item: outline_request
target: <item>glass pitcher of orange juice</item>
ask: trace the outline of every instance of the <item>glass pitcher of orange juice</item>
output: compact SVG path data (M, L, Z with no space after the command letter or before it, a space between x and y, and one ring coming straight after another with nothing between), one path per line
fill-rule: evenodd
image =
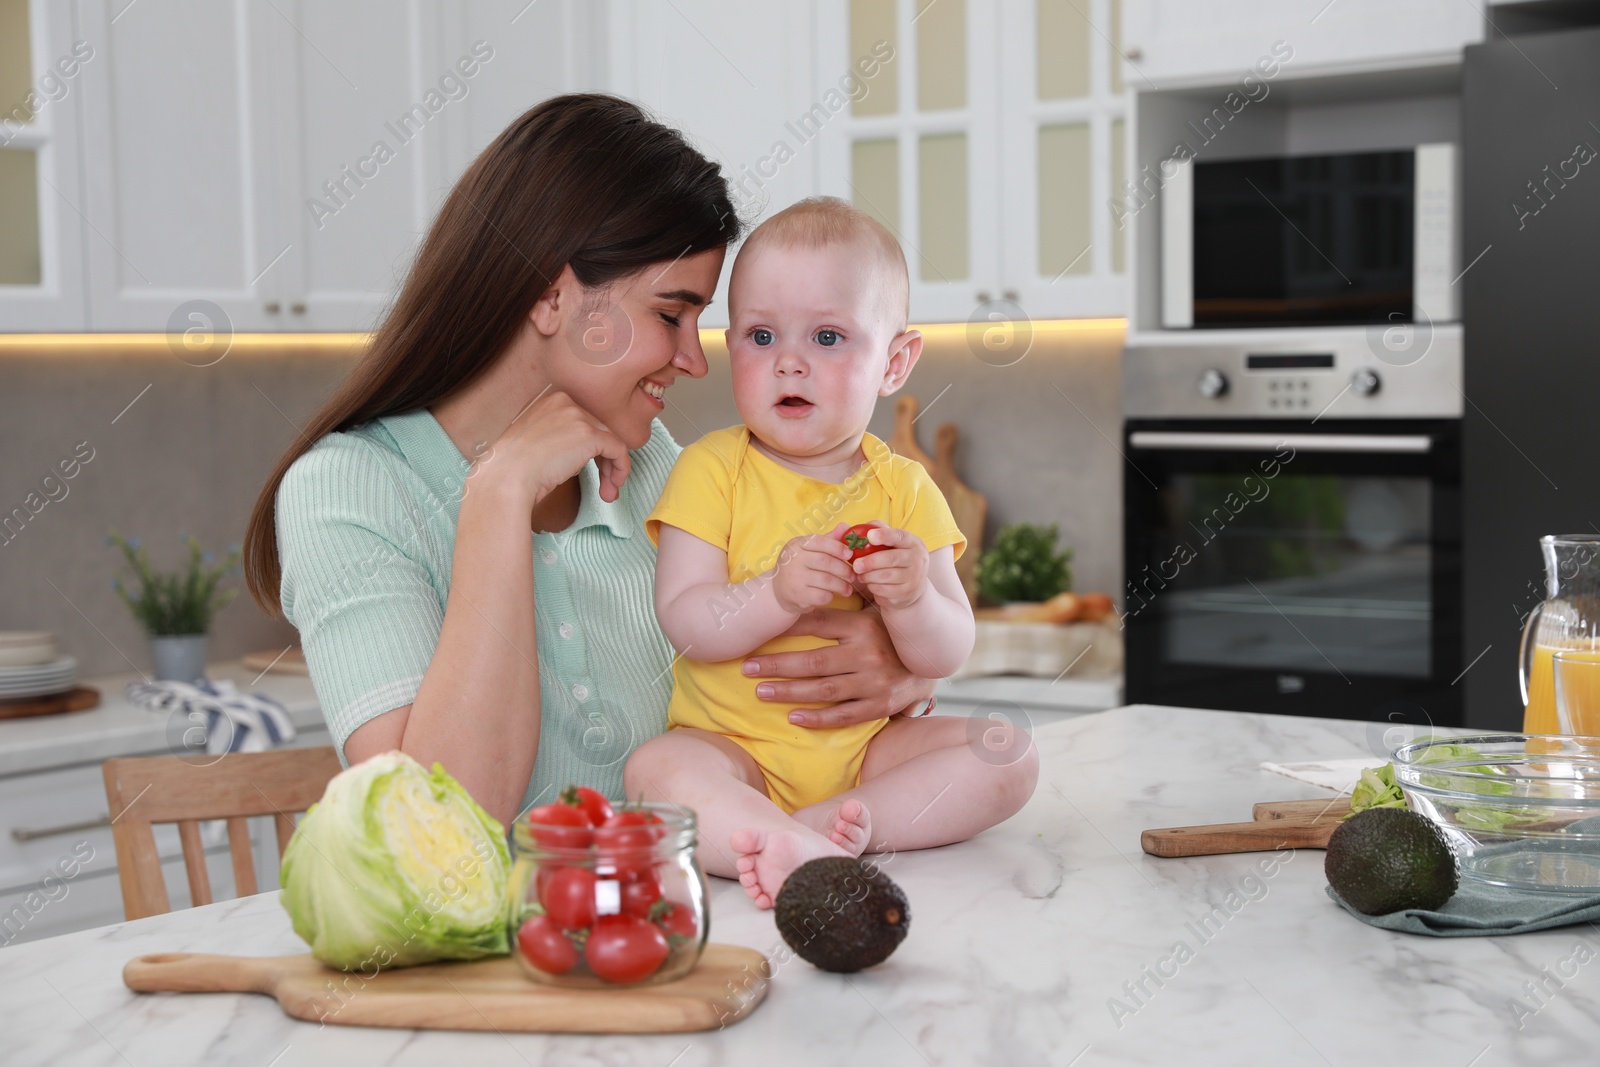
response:
M1546 570L1546 600L1529 613L1522 635L1519 679L1525 707L1524 732L1534 734L1556 734L1562 732L1558 721L1553 661L1557 651L1600 652L1600 538L1580 536L1542 536L1540 543Z

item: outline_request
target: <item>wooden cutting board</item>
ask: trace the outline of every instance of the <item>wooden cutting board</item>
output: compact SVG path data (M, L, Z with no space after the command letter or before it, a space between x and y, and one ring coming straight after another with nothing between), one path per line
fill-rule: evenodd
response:
M760 952L739 946L709 944L694 972L676 981L654 986L608 990L566 989L529 980L512 957L421 965L384 971L371 978L326 968L308 954L274 957L246 957L168 952L137 957L124 966L124 983L136 992L252 992L275 996L286 1015L309 1021L347 1025L422 1029L600 1033L684 1032L714 1029L743 1019L766 997L768 962Z
M976 602L976 566L982 551L984 528L987 517L987 498L961 481L955 470L954 459L960 433L952 422L941 425L935 435L935 456L930 456L920 448L913 424L921 407L915 397L904 395L896 403L895 429L888 442L894 453L921 463L945 497L958 527L968 542L963 555L955 565L970 601Z
M1146 853L1167 858L1269 851L1287 848L1325 849L1332 833L1349 813L1349 797L1340 796L1326 800L1264 802L1254 805L1254 821L1145 830L1141 835L1141 846Z
M45 696L4 701L0 701L0 720L38 716L91 709L100 705L100 692L93 687L77 686L67 692Z

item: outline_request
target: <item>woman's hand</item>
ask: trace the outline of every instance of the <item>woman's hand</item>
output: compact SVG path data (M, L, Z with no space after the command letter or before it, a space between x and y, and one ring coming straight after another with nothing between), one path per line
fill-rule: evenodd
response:
M764 701L780 703L833 702L831 708L791 710L788 721L807 727L838 727L889 717L932 696L935 682L912 674L899 660L879 613L871 608L859 611L817 609L802 615L784 636L806 635L834 639L840 643L815 649L751 657L743 662L745 676L785 679L758 684L757 696Z
M537 504L556 488L572 478L592 459L596 459L600 476L600 496L609 503L615 501L630 471L630 456L624 442L562 391L548 390L527 406L474 464L467 482L467 493L483 478L496 485L510 485L529 494L529 504Z

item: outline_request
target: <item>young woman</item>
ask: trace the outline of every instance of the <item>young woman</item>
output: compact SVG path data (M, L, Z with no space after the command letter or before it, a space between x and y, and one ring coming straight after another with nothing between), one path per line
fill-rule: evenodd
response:
M573 781L621 797L623 761L637 744L665 730L673 653L652 611L654 550L642 527L680 449L657 419L674 380L708 372L696 325L740 227L718 166L628 101L580 93L547 100L513 122L466 170L440 211L393 306L356 370L279 462L258 498L245 539L246 579L257 603L295 624L335 743L347 764L392 748L445 767L502 823ZM877 614L818 611L802 618L793 631L838 640L821 650L752 659L745 672L776 679L757 691L774 705L833 700L827 709L791 712L790 720L813 728L879 719L929 699L933 685L904 669Z

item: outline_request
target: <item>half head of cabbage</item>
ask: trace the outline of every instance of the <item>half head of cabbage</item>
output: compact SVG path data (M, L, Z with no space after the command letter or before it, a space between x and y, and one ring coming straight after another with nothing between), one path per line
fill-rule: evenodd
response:
M508 953L507 886L510 863L504 831L437 762L429 773L405 753L381 753L334 776L320 801L308 809L286 847L281 867L282 901L297 934L310 945L313 957L334 968L368 971L444 959L469 959Z

